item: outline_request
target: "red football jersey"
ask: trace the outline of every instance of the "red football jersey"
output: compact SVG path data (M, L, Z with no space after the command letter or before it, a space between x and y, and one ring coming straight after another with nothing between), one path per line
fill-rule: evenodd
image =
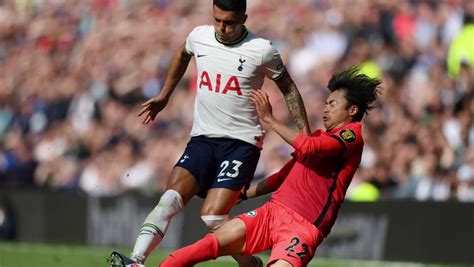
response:
M360 122L352 122L342 127L329 132L318 130L310 135L301 134L291 143L295 150L294 157L294 164L283 182L273 195L271 200L282 204L292 209L314 224L327 237L336 219L338 210L344 199L346 191L360 162L364 143L362 138ZM283 167L280 172L286 172ZM280 176L276 173L275 177Z

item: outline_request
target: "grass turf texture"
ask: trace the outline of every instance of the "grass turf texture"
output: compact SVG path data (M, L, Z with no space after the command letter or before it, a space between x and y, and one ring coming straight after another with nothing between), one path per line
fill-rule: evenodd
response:
M93 247L65 245L36 244L0 242L0 267L82 267L86 266L91 267L108 267L106 260L113 248L105 247ZM390 262L367 261L355 260L343 260L314 258L309 266L314 267L415 267L468 267L465 265L447 265L412 263ZM196 265L199 267L233 267L237 266L231 257L222 257L217 260ZM147 262L147 267L156 267L160 261L168 255L169 251L155 251ZM268 255L262 254L261 256L264 262L268 259ZM129 255L129 249L123 249L122 251Z

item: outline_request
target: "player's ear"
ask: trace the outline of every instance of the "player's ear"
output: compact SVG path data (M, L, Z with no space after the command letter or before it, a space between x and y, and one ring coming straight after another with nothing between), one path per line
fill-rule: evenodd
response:
M349 109L349 114L352 118L353 117L359 112L359 109L357 105L351 105Z
M247 20L248 16L249 15L245 14L242 16L242 24L245 24L246 20Z

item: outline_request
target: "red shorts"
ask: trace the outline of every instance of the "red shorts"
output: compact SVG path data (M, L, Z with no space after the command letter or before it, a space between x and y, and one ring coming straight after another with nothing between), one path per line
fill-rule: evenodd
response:
M323 241L324 235L309 221L289 208L281 204L273 202L269 202L255 210L236 216L245 222L246 230L246 239L245 248L243 254L248 255L258 253L268 249L272 248L270 258L268 263L270 264L278 260L284 260L290 263L293 267L302 266L306 266L312 258L318 245Z

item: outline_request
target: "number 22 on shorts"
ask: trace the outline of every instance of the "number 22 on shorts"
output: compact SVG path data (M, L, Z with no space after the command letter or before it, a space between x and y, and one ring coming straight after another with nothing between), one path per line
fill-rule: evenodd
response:
M306 244L302 243L301 244L302 251L297 252L295 249L300 243L300 239L297 237L293 237L290 242L290 246L284 249L289 253L287 255L291 257L295 257L294 254L300 258L301 259L303 259L308 253L308 247Z

